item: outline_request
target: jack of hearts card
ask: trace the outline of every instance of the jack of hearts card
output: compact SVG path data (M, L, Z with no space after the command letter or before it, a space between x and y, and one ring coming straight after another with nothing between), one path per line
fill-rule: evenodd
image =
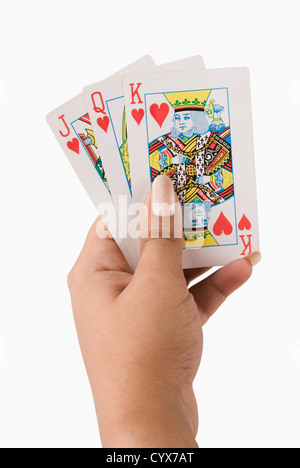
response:
M84 187L100 214L103 206L112 206L112 200L109 185L101 158L98 153L98 146L82 94L80 94L47 115L47 121L61 147ZM129 264L131 265L131 258L129 253L128 242L124 235L119 235L121 228L119 225L118 217L113 215L106 221L110 232L115 233L114 237L121 250Z

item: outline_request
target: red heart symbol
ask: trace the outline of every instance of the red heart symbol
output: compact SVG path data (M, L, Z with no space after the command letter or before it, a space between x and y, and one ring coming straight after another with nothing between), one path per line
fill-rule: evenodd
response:
M169 113L169 108L168 104L164 103L163 103L159 106L156 104L152 104L150 107L150 112L153 117L159 125L161 128L166 118Z
M244 213L238 225L239 230L245 230L243 229L250 230L252 226L251 223L245 215Z
M229 235L232 233L233 229L232 225L222 212L221 213L219 216L219 217L215 223L213 229L213 231L216 236L220 236L223 232L225 235Z
M143 109L139 109L139 110L134 109L131 113L133 118L134 118L139 126L143 118L145 113Z
M109 118L110 117L106 116L102 118L101 117L97 119L97 123L100 128L102 128L106 133L109 125L110 120L109 122Z
M71 141L68 141L67 143L67 147L72 151L77 153L78 155L79 153L79 142L77 138L75 138Z

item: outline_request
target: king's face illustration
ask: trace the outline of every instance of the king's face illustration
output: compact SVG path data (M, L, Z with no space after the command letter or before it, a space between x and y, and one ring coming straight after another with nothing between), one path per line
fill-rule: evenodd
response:
M192 130L193 126L193 120L191 114L191 112L187 111L180 111L175 113L174 120L175 127L179 134L181 133L185 134Z

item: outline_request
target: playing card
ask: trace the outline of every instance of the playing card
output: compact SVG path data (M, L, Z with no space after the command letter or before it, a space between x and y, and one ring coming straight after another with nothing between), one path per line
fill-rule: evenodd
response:
M84 88L83 93L89 115L90 116L96 139L100 146L101 157L110 181L110 187L112 196L116 205L118 201L116 196L120 194L128 194L130 198L130 177L128 153L126 146L126 126L124 110L124 104L122 95L123 91L123 78L127 73L143 72L152 68L155 69L155 64L150 56L145 56L125 68L116 74L100 82L89 85ZM112 118L116 113L118 117L113 125Z
M85 87L83 92L88 111L100 150L101 156L109 182L111 193L115 206L119 206L120 222L122 226L130 224L129 206L131 202L131 183L130 160L127 141L127 131L124 98L123 93L123 79L126 74L136 72L173 71L187 69L204 69L204 64L201 56L195 56L155 67L154 63L144 59L138 61L128 67L118 74L100 82ZM139 253L139 244L138 239L128 236L128 243L130 246L130 252L134 265L137 264Z
M130 200L131 194L131 180L130 165L127 141L127 133L125 109L123 90L123 79L126 74L137 72L168 71L174 71L186 69L204 69L204 63L201 56L195 56L189 58L157 66L146 57L134 63L116 75L100 82L85 87L83 92L88 111L94 130L96 139L101 147L101 156L110 184L111 192L113 200L117 205L119 194L127 194Z
M257 209L249 71L245 68L210 70L169 73L137 74L124 78L124 88L133 195L136 202L142 202L151 188L152 183L157 175L164 174L170 177L182 206L184 236L183 247L184 268L221 265L259 249Z
M98 148L97 144L82 94L69 101L52 112L47 117L47 121L54 134L85 189L101 215L104 206L107 206L107 211L113 209L112 201L109 187L101 159L97 153ZM110 231L114 234L115 239L130 265L131 261L127 245L127 241L122 233L119 225L117 216L110 212L111 216L106 220Z
M205 69L204 61L201 55L196 55L195 56L189 57L171 62L164 63L157 66L155 72L168 72L179 71L190 70Z
M200 55L191 57L157 66L155 71L160 73L165 72L172 72L188 70L201 69L205 68L203 59ZM140 123L142 122L145 114L144 108L132 109L132 115L138 125L135 128L135 138L139 139L143 139L144 125ZM136 102L135 100L137 97L137 103L140 104L139 88L140 84L138 83L135 88L133 84L131 87L131 92L132 102ZM134 164L131 168L131 177L139 179L139 164ZM136 186L132 186L131 190L132 196L134 201L140 200L134 192Z
M119 217L119 220L122 231L127 238L126 241L130 254L132 260L132 264L136 265L138 260L138 251L137 240L127 236L127 226L130 221L128 213L131 200L131 188L128 149L127 150L126 123L124 110L123 91L123 78L126 74L141 71L146 71L151 69L155 69L155 64L150 56L145 56L131 64L116 74L98 83L95 83L84 88L83 94L88 112L92 125L96 140L99 146L98 151L101 156L109 182L110 192L115 207ZM115 126L112 122L112 118L116 113L119 118L115 120Z

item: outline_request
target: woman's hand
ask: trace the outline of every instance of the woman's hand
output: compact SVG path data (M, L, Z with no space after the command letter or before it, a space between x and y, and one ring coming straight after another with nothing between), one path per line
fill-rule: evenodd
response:
M79 341L93 393L103 446L108 447L196 447L195 439L198 425L198 412L192 385L201 361L203 341L202 327L224 302L227 297L248 280L252 272L252 266L260 260L260 254L256 253L228 264L189 289L189 283L208 269L182 270L182 238L176 238L173 228L168 238L145 238L148 232L147 221L156 217L160 222L160 237L164 237L165 212L163 220L158 216L159 203L170 205L175 202L175 212L171 218L171 222L182 214L169 177L160 176L154 181L152 193L147 198L145 203L150 212L144 211L141 229L145 237L141 243L141 257L134 275L117 245L108 235L103 239L104 224L99 218L92 227L82 251L68 278Z

